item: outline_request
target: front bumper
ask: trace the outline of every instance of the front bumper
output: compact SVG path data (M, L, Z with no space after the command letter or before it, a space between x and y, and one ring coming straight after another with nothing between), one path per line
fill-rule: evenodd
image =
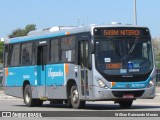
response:
M95 86L93 86L93 90L92 95L94 96L92 96L93 98L91 99L96 100L112 100L127 99L122 97L124 96L122 95L127 94L133 94L134 96L135 97L131 99L153 99L155 96L155 88L154 86L150 88L136 89L108 89L102 88Z

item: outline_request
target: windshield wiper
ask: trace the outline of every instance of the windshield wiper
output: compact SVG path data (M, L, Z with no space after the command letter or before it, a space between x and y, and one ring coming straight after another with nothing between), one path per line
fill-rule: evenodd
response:
M138 42L138 39L136 39L134 43L128 53L129 56L134 50Z

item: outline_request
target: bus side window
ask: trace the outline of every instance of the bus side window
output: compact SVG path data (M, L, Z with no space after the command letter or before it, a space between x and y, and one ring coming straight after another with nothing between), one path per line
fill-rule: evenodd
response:
M20 61L19 57L20 59L20 44L15 45L11 46L10 51L11 49L10 54L11 52L10 56L11 54L11 58L10 65L13 66L19 66Z
M8 61L9 57L8 59L9 55L8 56L9 52L9 46L7 45L5 46L4 59L4 67L8 67Z
M26 44L22 44L21 51L21 65L31 65L32 64L31 59L32 61L31 57L32 59L32 43L24 43Z
M32 65L35 65L36 63L36 46L34 42L32 44Z
M75 62L75 41L76 37L74 36L69 36L71 37L66 37L62 38L61 43L61 61L64 62Z
M51 44L50 49L50 59L51 63L58 63L60 61L59 48L60 47L59 44L59 40L57 39L53 40L51 40L51 42L50 46Z
M8 48L8 52L7 63L7 67L11 66L11 58L13 50L13 45L9 45Z

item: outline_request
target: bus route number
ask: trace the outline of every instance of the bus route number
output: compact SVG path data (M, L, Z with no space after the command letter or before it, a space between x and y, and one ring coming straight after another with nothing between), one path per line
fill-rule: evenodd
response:
M106 64L107 69L118 69L122 68L122 64L120 63L112 63L110 64Z

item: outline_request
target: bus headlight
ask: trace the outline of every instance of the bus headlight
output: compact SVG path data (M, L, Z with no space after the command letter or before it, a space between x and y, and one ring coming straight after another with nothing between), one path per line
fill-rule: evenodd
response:
M147 88L153 87L155 85L154 80L150 80L149 84L148 84Z
M97 81L100 87L106 87L106 85L103 81L102 79L98 78L97 77Z

